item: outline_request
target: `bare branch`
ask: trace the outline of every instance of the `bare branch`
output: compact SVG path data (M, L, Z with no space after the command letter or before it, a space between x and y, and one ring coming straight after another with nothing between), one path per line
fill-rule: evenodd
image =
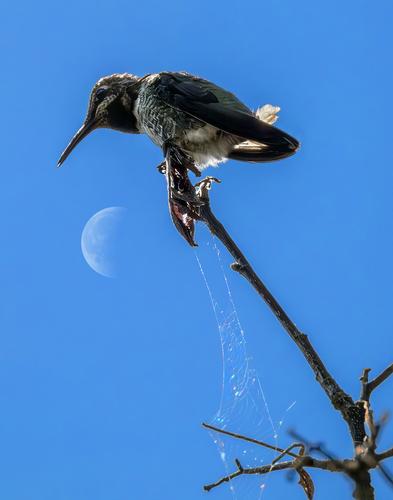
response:
M366 437L363 445L363 449L366 445L370 451L369 455L372 459L376 459L375 451L377 447L377 439L381 430L387 419L387 414L382 416L379 422L375 423L373 411L371 407L370 399L372 392L384 382L393 372L393 364L391 364L374 379L369 382L369 374L371 370L370 368L365 368L360 378L361 384L361 392L359 404L362 404L365 412L365 421L370 431L370 436ZM357 453L362 453L363 451L360 446Z
M371 368L366 368L364 369L363 370L361 378L360 376L361 386L362 390L361 391L360 400L364 401L368 401L367 388L369 380L369 373L371 370Z
M393 363L390 365L374 379L370 382L368 384L370 393L374 390L381 384L391 375L393 374Z
M291 461L282 462L251 468L243 468L238 461L236 462L237 466L237 470L234 472L220 479L216 482L204 486L204 490L208 491L224 483L232 480L241 475L262 475L281 470L294 469L296 470L305 467L316 468L332 472L342 472L345 463L349 463L353 461L345 461L338 467L336 463L330 460L318 460L307 455Z
M376 453L376 457L378 461L382 461L388 458L392 458L393 456L393 447L384 452L377 454Z
M272 464L259 467L251 468L243 468L238 466L237 471L223 477L214 483L209 484L204 486L204 491L209 491L216 487L217 487L226 482L232 481L232 480L241 475L261 475L269 473L275 471L279 470L294 469L294 461L286 461L288 462L283 462L273 465Z
M302 354L315 375L316 379L328 397L334 408L340 412L349 429L356 452L355 458L348 460L337 460L324 450L321 445L310 447L329 458L325 460L318 460L305 453L305 446L298 441L284 450L255 439L220 429L204 423L205 428L271 449L280 453L270 465L252 468L244 468L238 459L234 460L238 470L203 488L208 491L241 475L250 474L266 474L277 470L294 469L301 475L300 482L308 498L312 499L314 488L311 478L303 468L312 467L335 472L341 472L352 479L356 485L352 496L359 500L374 500L374 491L371 481L370 470L379 466L381 472L388 481L393 484L393 479L389 472L379 463L383 460L393 456L393 448L379 455L375 453L376 441L383 422L374 423L373 414L370 408L369 400L371 393L393 373L393 363L373 380L369 381L369 368L364 369L361 379L362 387L360 401L355 402L349 394L344 391L327 369L306 335L300 331L255 272L251 265L219 220L215 216L210 208L209 191L213 182L220 182L212 177L204 179L194 186L189 181L187 172L189 157L182 157L182 152L172 145L168 145L165 155L172 155L176 160L176 182L170 182L170 200L174 206L172 215L177 228L191 245L195 244L193 238L195 220L204 222L210 230L223 244L236 261L230 267L247 279L252 286L269 307ZM365 428L366 417L372 435L367 436ZM293 457L291 461L279 462L286 455ZM290 451L297 447L301 449L298 455ZM183 214L187 215L187 224L184 223ZM167 161L167 170L171 167ZM167 180L171 178L167 173Z
M364 369L362 376L360 379L362 383L362 388L361 395L360 399L368 402L372 392L380 385L391 375L393 374L393 362L376 377L370 381L368 380L371 369L369 368Z
M355 476L352 477L355 483L355 488L353 492L353 497L358 500L374 500L375 496L374 495L374 489L371 482L371 477L369 471L365 468L361 468L363 469L358 470Z
M295 458L299 458L299 455L290 452L278 447L269 444L265 442L236 433L221 429L206 423L202 423L202 426L205 428L213 431L219 433L238 439L252 443L281 453L282 454L286 454L291 456Z
M300 457L303 456L304 456L305 448L304 444L300 443L294 443L288 447L279 455L275 458L272 462L273 465L283 458L285 455L289 455L291 450L295 448L300 448Z
M212 179L208 178L203 180L196 185L196 194L203 203L199 208L200 219L207 225L212 233L219 238L235 260L231 267L235 271L245 277L270 308L286 331L302 353L315 375L317 380L329 398L334 408L340 411L349 428L355 448L362 443L366 435L364 423L364 415L365 411L362 405L355 404L352 398L341 388L327 369L305 334L300 331L286 313L255 272L252 267L224 227L211 211L208 192L212 184Z

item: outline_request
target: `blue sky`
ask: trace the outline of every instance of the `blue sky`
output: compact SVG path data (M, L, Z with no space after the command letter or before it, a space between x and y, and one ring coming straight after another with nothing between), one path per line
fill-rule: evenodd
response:
M195 255L173 229L167 211L165 180L155 170L162 153L146 138L99 130L83 142L59 171L55 167L60 153L83 119L91 86L102 75L126 71L141 75L162 70L188 70L235 92L251 108L268 102L282 107L279 126L301 140L303 149L291 159L265 166L229 162L213 172L224 181L212 194L213 208L297 325L306 332L337 379L356 398L359 392L358 378L366 365L378 372L392 361L392 295L393 271L391 130L393 74L391 66L391 2L319 2L279 0L242 2L72 1L65 2L9 2L2 8L0 39L2 59L1 182L2 243L1 247L0 354L0 497L9 500L75 500L232 499L227 486L206 494L200 487L224 474L224 466L210 435L199 426L202 421L212 421L219 405L222 376L221 345L211 304ZM269 410L254 429L252 407L228 413L228 428L289 445L289 427L314 440L323 440L336 455L352 453L346 429L315 382L311 372L268 309L241 278L227 271L230 288L247 340L247 352L259 376ZM88 268L80 250L80 236L86 221L98 211L109 206L126 206L131 224L123 243L127 254L119 279L106 279ZM212 238L198 227L199 257L216 302L222 304L223 315L234 314ZM257 500L260 483L265 482L262 499L303 498L301 489L279 472L265 479L239 481L238 500ZM317 500L350 497L349 487L343 479L316 471ZM373 398L378 413L391 408L391 386L387 383ZM391 494L377 474L374 481L382 499ZM263 450L245 450L265 463L272 457ZM381 437L385 447L393 441L393 424ZM221 251L223 268L231 261Z

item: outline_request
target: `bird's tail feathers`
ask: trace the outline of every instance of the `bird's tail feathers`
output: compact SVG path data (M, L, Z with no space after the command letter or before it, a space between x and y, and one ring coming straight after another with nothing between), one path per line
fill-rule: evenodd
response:
M255 113L255 116L260 120L271 125L272 125L279 119L278 114L281 108L277 106L274 106L270 104L265 104L257 109Z
M263 144L252 141L246 141L234 147L232 151L228 156L231 159L249 162L268 162L282 159L292 155L296 152L298 145L296 140L297 148L289 147L285 139L280 145L280 142L273 144ZM257 119L269 125L273 125L278 119L278 114L281 108L270 104L265 104L257 109L254 114Z

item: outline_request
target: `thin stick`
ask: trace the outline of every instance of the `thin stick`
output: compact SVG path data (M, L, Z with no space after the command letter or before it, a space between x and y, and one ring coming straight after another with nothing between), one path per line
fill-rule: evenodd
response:
M241 440L265 447L283 454L283 453L291 456L295 458L299 458L299 455L295 454L296 453L287 452L283 449L269 444L265 442L236 433L224 430L211 425L206 423L202 423L202 426L205 428L213 431L219 433Z
M369 394L385 381L389 376L393 374L393 363L392 363L375 378L372 381L368 382L368 386Z
M393 447L384 452L377 454L376 455L378 461L380 461L384 460L388 458L392 458L393 456Z
M364 401L368 401L369 397L368 391L369 373L371 370L371 368L364 368L362 374L360 378L361 384L361 391L360 400Z
M217 481L213 483L204 486L204 491L209 491L217 487L226 482L230 482L237 477L244 474L247 475L251 475L256 474L260 475L269 473L274 471L281 470L290 469L294 468L294 461L288 461L286 462L282 462L275 465L271 464L264 466L246 469L238 466L238 469L234 472L228 475L223 477Z
M365 368L360 378L361 384L361 391L360 400L364 403L366 412L370 411L370 397L373 391L386 380L389 376L393 374L393 362L377 376L373 380L369 381L369 372L372 370L369 368Z
M272 465L276 464L282 458L286 455L292 455L294 454L290 453L292 449L296 448L300 448L300 456L298 457L302 457L304 454L305 448L304 444L300 443L294 443L288 447L279 455L272 461Z
M288 461L251 468L243 468L238 460L235 462L237 466L237 470L213 483L204 486L204 491L209 491L218 486L226 482L228 482L242 475L261 475L280 470L294 469L298 470L300 468L307 467L316 468L327 471L334 472L342 472L344 465L342 464L338 465L334 461L328 460L317 460L307 455L296 460ZM348 468L352 468L356 462L349 460L345 462Z

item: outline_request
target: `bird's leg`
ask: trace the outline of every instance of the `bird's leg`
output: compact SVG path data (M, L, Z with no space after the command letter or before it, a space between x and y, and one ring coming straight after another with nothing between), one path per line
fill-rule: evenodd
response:
M166 160L166 166L165 171L168 188L168 201L171 216L175 226L179 232L191 246L197 246L194 240L195 225L194 221L199 218L198 209L203 203L196 194L195 189L188 177L188 171L190 159L179 148L167 143L164 147L164 152ZM160 172L163 169L159 168Z
M184 160L183 164L187 167L187 169L194 173L195 177L199 177L201 176L201 172L200 171L195 165L191 158L184 154ZM162 161L157 167L157 171L158 169L159 173L164 174L166 173L166 161Z
M187 166L188 170L192 171L196 177L200 177L201 176L201 172L200 171L195 165L191 158L187 157L186 164L186 168Z
M189 166L191 159L182 150L168 143L164 145L165 161L160 164L157 168L161 174L165 174L168 188L168 203L172 220L176 228L191 246L197 246L194 240L195 224L195 220L201 220L200 210L203 205L208 202L208 192L211 188L213 182L221 182L214 177L206 177L193 186L189 179L188 174Z

